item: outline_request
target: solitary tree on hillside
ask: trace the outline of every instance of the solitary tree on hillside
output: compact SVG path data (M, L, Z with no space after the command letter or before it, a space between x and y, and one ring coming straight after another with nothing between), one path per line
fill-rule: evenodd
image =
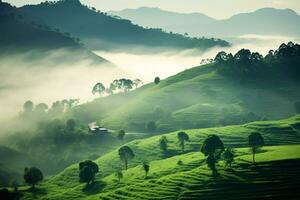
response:
M80 180L81 182L85 182L89 185L92 182L94 182L96 173L100 172L99 171L99 168L97 164L94 162L90 160L85 160L87 161L80 162L79 165L79 170L80 170L79 174Z
M255 154L259 148L263 146L264 144L264 140L263 136L259 133L258 132L255 132L251 133L248 137L249 146L250 146L253 156L253 164L255 164Z
M225 167L226 169L229 165L229 168L231 168L232 163L234 160L234 155L235 157L234 152L231 148L225 148L227 149L223 152L222 156L225 161Z
M88 166L84 166L80 171L79 175L81 183L82 182L86 182L88 186L91 182L94 182L95 178L95 173L93 169L92 168Z
M220 157L221 154L224 149L224 145L220 138L216 135L209 135L204 141L201 147L201 151L206 157L207 155L206 163L207 161L208 166L212 171L214 176L217 175L216 163Z
M125 131L124 130L120 130L118 133L117 137L119 140L123 142L125 135Z
M143 168L145 172L145 178L146 178L148 174L150 169L150 165L148 163L144 162L143 164Z
M168 146L167 142L168 143L166 136L162 136L159 141L160 149L165 153L167 150Z
M128 167L128 161L134 158L135 154L134 156L134 153L131 148L127 146L124 146L120 148L119 151L119 156L122 161L124 161L125 169L126 171Z
M100 95L101 95L106 91L105 88L105 87L102 83L98 82L99 83L96 83L92 90L92 92L93 94L98 93Z
M155 77L154 82L155 84L159 84L160 82L160 78L159 77Z
M24 173L24 179L26 183L32 186L32 189L34 189L36 184L41 181L43 180L43 175L40 169L39 169L35 167L30 167L32 168L25 168Z
M179 142L179 146L181 147L182 152L184 152L185 148L185 142L188 141L189 141L189 137L187 133L183 132L180 132L177 134Z

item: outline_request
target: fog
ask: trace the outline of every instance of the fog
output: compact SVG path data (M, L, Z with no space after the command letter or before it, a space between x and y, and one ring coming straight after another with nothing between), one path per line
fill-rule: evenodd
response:
M163 53L151 53L143 54L100 52L94 52L97 54L114 63L116 67L101 65L103 66L90 66L89 60L85 60L75 63L62 63L54 66L47 61L54 58L51 54L38 62L31 62L21 56L6 58L1 58L0 69L0 111L1 109L0 121L11 118L17 114L22 108L23 103L27 100L31 100L36 104L42 102L46 103L50 106L53 101L74 98L79 98L81 103L94 99L97 95L92 95L91 90L94 84L100 81L106 85L116 78L126 77L127 78L139 78L145 83L153 81L156 76L163 78L173 75L188 68L200 65L200 60L208 58L214 58L217 53L222 50L234 53L243 48L247 48L265 54L271 49L276 49L280 44L291 40L296 42L300 39L293 38L251 35L246 35L238 38L230 39L233 45L229 48L215 48L203 53L197 50L191 50L179 52L171 50Z

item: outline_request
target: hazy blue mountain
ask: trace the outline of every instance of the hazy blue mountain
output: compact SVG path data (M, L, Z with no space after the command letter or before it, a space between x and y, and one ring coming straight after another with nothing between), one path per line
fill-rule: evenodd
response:
M197 36L230 37L248 34L270 35L299 36L300 32L300 16L294 11L290 9L263 8L250 13L244 13L235 15L228 19L222 20L215 20L199 13L184 14L180 13L172 13L160 9L150 8L140 8L136 9L129 9L111 12L113 14L131 20L135 23L145 26L154 27L160 27L168 31L172 31L180 33L189 33L190 35Z
M198 13L179 13L167 11L158 8L144 7L134 9L126 9L119 11L110 11L109 13L113 15L119 16L123 18L131 20L135 23L148 27L162 28L166 30L180 33L191 32L195 32L199 29L198 25L199 26L211 23L216 20L204 14Z
M11 56L14 54L26 54L28 57L30 51L30 60L37 60L42 59L46 56L49 55L51 50L54 52L60 49L62 54L57 61L62 62L70 61L75 62L79 61L83 59L88 59L94 64L98 64L103 63L108 61L100 57L83 47L78 43L80 39L73 38L53 30L50 27L39 24L26 21L26 16L22 15L13 7L7 3L0 3L0 25L1 29L0 34L0 55L7 55Z
M59 29L63 32L68 32L75 36L80 38L89 48L98 49L113 49L130 46L143 46L175 48L195 48L206 49L217 45L221 46L225 46L229 45L226 41L202 38L189 38L183 35L166 33L159 29L147 29L133 24L128 20L120 19L113 17L89 7L82 5L79 0L62 0L57 2L47 2L36 5L30 5L24 6L18 9L26 16L30 16L33 21L51 26Z

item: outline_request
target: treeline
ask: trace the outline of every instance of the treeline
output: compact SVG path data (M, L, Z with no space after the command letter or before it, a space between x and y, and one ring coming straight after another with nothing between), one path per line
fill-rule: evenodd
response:
M105 87L105 85L103 83L99 82L95 84L92 90L93 95L94 94L98 93L100 95L106 94L111 95L118 92L129 92L130 90L138 88L138 86L142 85L143 83L140 79L130 80L132 79L120 78L122 79L117 79L110 83L108 87Z
M274 76L274 73L284 73L290 76L294 77L298 79L300 72L300 45L290 42L286 44L285 43L281 44L277 50L270 50L266 56L261 55L257 52L252 52L248 49L242 49L235 54L227 53L223 51L218 53L213 61L218 65L218 72L224 75L235 76L236 78L257 77L261 77Z

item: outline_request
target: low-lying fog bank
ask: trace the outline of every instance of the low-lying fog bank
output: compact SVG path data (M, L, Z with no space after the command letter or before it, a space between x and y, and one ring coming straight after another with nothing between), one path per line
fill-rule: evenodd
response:
M222 50L234 53L240 49L245 48L265 54L271 49L277 48L281 43L290 41L299 42L299 39L282 37L249 35L231 40L233 45L229 48L216 48L204 53L192 50L180 52L176 51L171 51L163 53L150 53L142 54L143 52L137 54L102 52L94 52L117 65L117 67L99 66L90 67L88 61L83 60L82 62L74 64L59 64L56 66L47 65L47 60L51 57L42 59L45 62L36 63L32 63L19 57L2 58L0 65L0 108L1 112L0 121L10 118L17 114L22 108L23 103L29 99L36 103L46 103L50 106L53 101L67 99L80 99L81 103L94 99L98 95L92 95L91 90L95 83L101 82L107 85L115 79L120 78L140 79L145 83L152 82L157 75L161 78L166 78L188 68L200 65L201 59L214 58L217 53Z

